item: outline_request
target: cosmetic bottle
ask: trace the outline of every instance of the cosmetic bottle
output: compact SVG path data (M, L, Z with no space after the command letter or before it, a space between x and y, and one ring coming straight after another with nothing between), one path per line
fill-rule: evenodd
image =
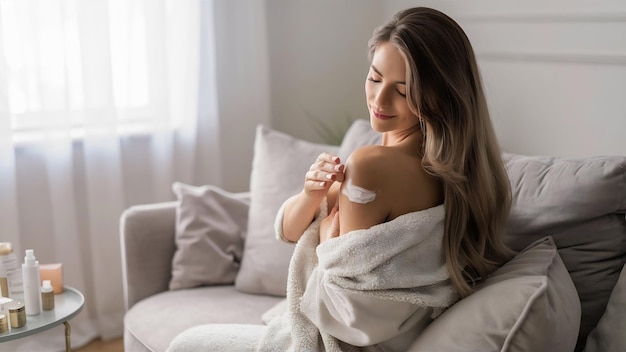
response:
M40 314L41 310L40 278L39 268L39 264L35 257L33 249L28 249L25 252L24 264L23 262L22 266L24 297L24 301L26 309L26 315L35 315Z
M50 280L43 280L43 284L41 288L42 309L45 310L53 310L55 305L53 288Z
M8 242L0 242L0 267L2 268L0 271L0 277L6 277L7 280L8 292L3 292L3 297L10 297L21 296L23 292L22 275L22 271L15 254L13 251L12 243ZM0 286L2 281L0 278Z

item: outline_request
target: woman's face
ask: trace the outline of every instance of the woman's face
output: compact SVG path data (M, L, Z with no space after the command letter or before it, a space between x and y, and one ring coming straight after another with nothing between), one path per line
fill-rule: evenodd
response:
M419 124L419 119L409 109L406 97L406 65L404 56L394 45L388 42L383 42L377 46L372 59L365 86L367 106L370 114L370 120L373 128L379 132L409 129Z

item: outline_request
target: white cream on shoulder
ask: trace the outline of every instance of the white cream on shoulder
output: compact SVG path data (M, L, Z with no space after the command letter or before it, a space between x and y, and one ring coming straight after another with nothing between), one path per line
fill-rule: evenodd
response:
M348 197L349 200L354 203L365 204L373 201L376 197L376 192L357 186L352 184L351 180L349 180L342 186L342 194Z

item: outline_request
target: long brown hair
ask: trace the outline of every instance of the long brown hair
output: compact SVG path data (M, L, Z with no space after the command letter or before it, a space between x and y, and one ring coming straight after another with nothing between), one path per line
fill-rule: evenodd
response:
M410 110L423 120L423 166L426 171L442 179L446 214L443 240L447 265L452 284L463 298L473 291L476 278L484 279L514 254L503 242L503 234L511 203L511 193L509 180L490 118L474 53L468 38L459 25L448 16L434 9L418 7L398 12L391 21L375 30L369 42L370 61L378 45L383 42L391 42L404 54L407 67L407 100Z

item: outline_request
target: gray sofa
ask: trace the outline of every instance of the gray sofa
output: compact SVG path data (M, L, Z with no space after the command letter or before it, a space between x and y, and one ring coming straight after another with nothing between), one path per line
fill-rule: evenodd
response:
M506 240L520 254L479 291L451 307L430 325L412 347L412 351L444 350L519 351L626 351L626 273L623 269L626 259L626 155L571 159L535 156L531 157L505 153L503 157L510 176L514 198ZM211 186L196 187L178 184L173 187L179 201L132 206L121 215L121 237L125 302L126 306L124 342L126 351L164 351L175 336L193 326L217 323L239 323L264 324L283 310L287 266L293 247L273 240L273 217L283 200L298 190L305 170L320 150L334 151L344 158L358 146L377 142L379 138L366 121L358 120L352 126L339 147L309 143L261 126L257 129L250 192L233 194ZM553 243L556 247L546 264L537 271L525 270L532 252L526 248L541 246L549 249ZM276 185L277 174L282 176L280 184Z

